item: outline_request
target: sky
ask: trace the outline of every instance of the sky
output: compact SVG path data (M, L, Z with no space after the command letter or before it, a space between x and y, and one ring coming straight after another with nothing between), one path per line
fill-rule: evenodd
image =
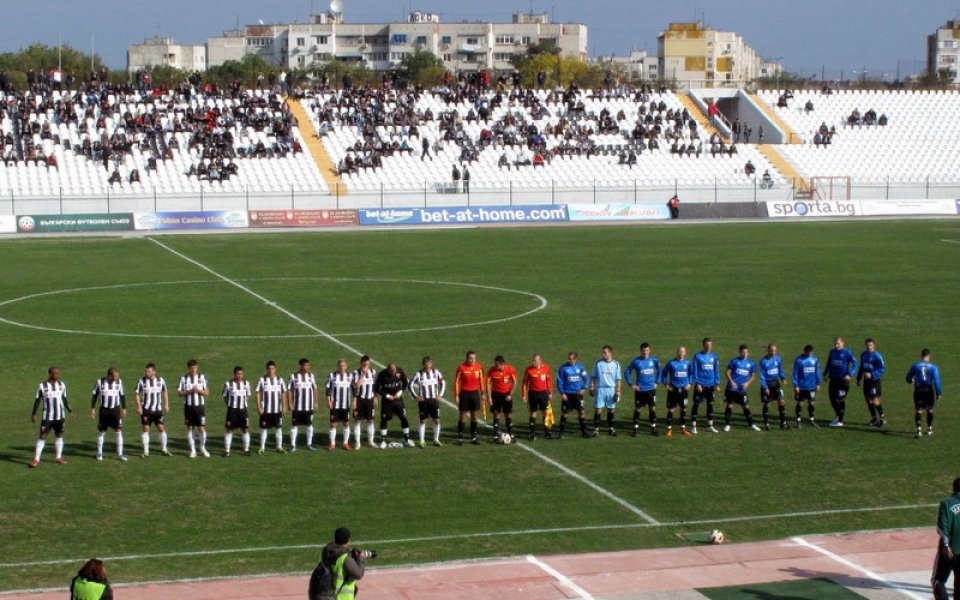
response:
M960 0L875 0L854 2L849 0L343 0L345 20L353 23L403 20L410 9L440 13L442 21L485 20L509 22L514 11L552 12L554 21L585 23L588 27L589 55L625 54L634 49L656 53L656 37L670 22L701 20L709 27L736 31L766 59L780 59L789 71L808 77L824 73L828 79L859 78L865 68L869 77L895 78L898 67L904 76L925 68L926 36L949 19L960 17ZM198 44L238 24L305 22L312 9L317 13L327 8L328 0L33 0L24 2L0 0L4 10L0 25L0 52L11 52L36 42L56 46L59 40L89 53L91 46L111 68L124 68L127 46L156 35L171 36L179 43Z

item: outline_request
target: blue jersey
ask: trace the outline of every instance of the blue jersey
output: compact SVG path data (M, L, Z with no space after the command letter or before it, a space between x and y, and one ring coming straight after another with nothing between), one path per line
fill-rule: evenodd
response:
M675 358L667 363L662 369L660 380L663 385L670 385L678 389L682 389L691 385L692 381L692 365L689 359L680 360Z
M879 381L885 372L886 368L884 360L882 356L878 351L870 352L865 350L861 353L859 369L857 373L857 381L860 382L866 373L872 373L872 381Z
M602 359L595 362L592 375L596 388L614 388L618 382L622 380L622 372L619 362L615 360L607 361Z
M846 347L840 350L833 347L830 351L823 373L828 379L841 380L847 376L854 377L858 369L858 363L852 351Z
M632 386L634 385L638 386L640 391L649 391L654 390L660 378L661 370L659 360L652 356L646 359L637 356L627 367L624 374L624 378L627 384ZM636 372L636 379L631 378L632 372Z
M577 362L574 366L567 363L558 368L556 379L557 388L561 394L575 394L589 387L589 375L585 367L582 363Z
M922 360L912 365L906 376L906 382L911 383L917 388L924 387L928 387L934 389L938 397L942 395L942 389L938 366L929 361Z
M809 391L816 390L822 381L822 376L819 367L819 360L815 355L806 356L802 354L796 357L793 365L792 382L794 387L804 391Z
M758 376L761 385L761 389L767 390L770 385L778 381L782 382L786 380L786 376L781 357L778 354L771 357L764 356L759 362Z
M745 385L754 375L756 371L756 363L748 358L733 358L728 364L727 368L730 372L726 389L738 391L743 391Z
M704 386L716 386L720 384L721 380L719 359L716 353L709 353L699 352L694 355L692 366L692 377L695 383Z

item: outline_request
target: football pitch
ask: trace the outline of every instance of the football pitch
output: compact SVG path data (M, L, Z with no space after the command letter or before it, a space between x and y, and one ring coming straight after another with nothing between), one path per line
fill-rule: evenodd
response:
M0 590L62 586L89 555L106 558L112 581L124 582L309 571L335 526L351 526L356 545L381 551L380 565L524 554L603 551L685 544L682 535L721 527L732 542L814 533L933 525L936 502L948 492L960 417L953 405L953 384L960 379L956 341L959 330L960 224L954 221L900 222L780 223L490 229L15 239L0 241L0 482ZM426 354L449 379L467 349L475 350L485 368L501 353L521 371L535 351L555 370L574 349L589 367L608 343L624 367L646 340L665 364L679 343L694 352L703 336L713 337L723 365L747 342L755 359L775 340L788 368L806 342L824 359L835 335L843 335L858 357L864 337L874 337L890 368L883 382L887 429L873 429L858 389L852 390L845 427L778 431L748 432L736 408L733 432L689 437L628 437L634 402L627 392L617 412L621 436L525 442L511 445L454 446L455 410L442 405L444 448L345 451L220 457L225 409L218 392L238 364L254 382L270 359L286 377L308 356L320 383L341 356L354 368L360 352L380 363L396 362L412 376ZM174 457L153 455L140 459L139 420L132 408L133 387L149 361L173 388L192 357L211 381L207 412L212 458L188 460L181 405L174 392L167 421ZM50 442L38 470L28 469L38 428L29 421L34 392L51 364L61 366L76 417L66 423L66 466L55 465ZM129 463L116 461L108 432L103 463L94 461L96 424L89 416L90 390L110 365L120 368L129 400L125 434ZM925 345L941 367L945 390L932 437L914 440L911 390L903 376ZM326 445L326 410L315 417L319 446ZM833 416L824 392L817 406L823 426ZM523 440L527 418L518 402L514 425ZM406 398L407 410L416 429L416 403ZM665 393L657 394L661 419L665 414Z

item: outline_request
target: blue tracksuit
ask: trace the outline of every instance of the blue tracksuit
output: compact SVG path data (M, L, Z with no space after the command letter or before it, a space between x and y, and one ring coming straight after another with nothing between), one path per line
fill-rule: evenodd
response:
M931 362L922 360L912 365L906 376L906 382L911 383L917 388L925 387L934 388L937 397L942 396L942 389L940 376L938 367Z
M792 382L794 387L798 388L802 391L814 391L822 382L822 376L819 367L819 360L815 355L806 356L802 354L796 357L793 365Z
M886 366L882 356L878 351L870 352L865 350L861 353L859 369L857 373L857 381L860 382L866 373L872 373L872 381L879 382L886 370Z
M764 356L759 362L758 376L762 390L767 390L770 385L778 381L783 382L787 379L781 358L778 354L771 357Z
M646 359L637 356L627 367L624 374L624 380L629 386L637 385L640 391L649 391L654 390L660 378L661 372L660 362L657 358L652 356ZM631 377L631 373L636 373L636 380Z
M756 363L748 358L738 358L733 359L728 363L727 368L730 372L730 377L727 383L727 389L739 392L744 392L744 386L756 372Z
M673 359L666 364L661 371L660 382L665 385L670 385L677 389L684 389L692 384L691 361L688 359Z
M717 353L707 353L699 352L694 355L692 366L692 374L693 382L702 386L716 386L721 383L720 365Z
M825 366L822 374L829 379L834 380L841 380L847 376L854 377L858 369L858 363L852 351L848 348L844 348L841 350L831 349Z
M558 391L562 394L576 394L589 388L589 375L585 367L582 363L578 362L574 366L566 363L557 369L556 384Z

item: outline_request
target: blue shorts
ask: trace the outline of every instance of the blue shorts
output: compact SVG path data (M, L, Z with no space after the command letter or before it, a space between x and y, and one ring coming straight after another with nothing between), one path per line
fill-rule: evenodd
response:
M611 388L597 388L594 401L595 409L616 409L616 403L614 399L615 395L615 389Z

